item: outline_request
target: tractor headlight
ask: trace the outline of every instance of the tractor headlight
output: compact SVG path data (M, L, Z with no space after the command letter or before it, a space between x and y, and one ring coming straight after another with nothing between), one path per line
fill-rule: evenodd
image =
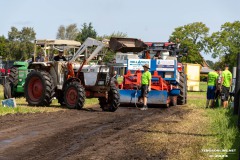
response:
M101 85L99 86L104 85L104 81L98 81L98 85Z

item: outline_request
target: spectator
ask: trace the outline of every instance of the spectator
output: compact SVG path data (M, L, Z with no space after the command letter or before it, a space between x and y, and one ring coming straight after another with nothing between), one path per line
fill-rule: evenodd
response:
M37 57L35 59L36 62L44 62L44 57L42 52L39 52Z
M157 51L155 55L154 55L152 59L161 59L162 58L160 54L160 51Z
M223 107L226 108L228 107L228 100L230 87L232 83L232 74L229 70L228 71L229 67L226 63L225 68L225 69L222 73L221 88L221 99L223 103Z
M217 68L218 77L217 82L215 96L215 103L218 108L219 106L219 98L221 94L221 86L222 74L221 76L222 72L220 68Z
M113 79L114 78L117 80L118 77L117 72L118 71L114 71Z
M208 85L207 90L207 95L206 108L208 108L209 107L209 103L210 103L210 108L212 108L214 104L215 94L216 90L216 86L218 77L218 73L215 71L217 70L213 71L212 71L208 73L207 84Z
M140 109L142 110L146 110L148 109L147 104L147 102L148 92L151 91L151 73L149 72L149 68L150 69L148 64L144 64L146 65L143 65L144 71L142 75L141 84L142 82L141 89L141 96L139 98L139 102L142 98L143 100L143 108Z
M151 59L150 55L150 51L148 49L145 53L145 59Z
M64 52L61 50L59 50L59 54L58 55L54 57L54 61L67 61L65 57L63 55Z

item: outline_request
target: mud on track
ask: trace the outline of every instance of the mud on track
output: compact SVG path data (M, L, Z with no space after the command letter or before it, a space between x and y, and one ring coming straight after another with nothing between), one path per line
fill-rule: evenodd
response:
M185 106L181 106L166 108L151 108L146 111L137 110L136 108L121 107L115 113L102 112L98 106L93 106L84 110L67 110L50 113L20 114L0 116L0 160L19 159L47 159L51 160L56 159L140 159L167 159L170 157L180 157L177 155L182 154L176 146L188 148L190 144L201 146L202 141L198 138L193 138L191 142L187 143L183 143L181 138L172 143L167 144L170 137L174 138L176 133L180 136L188 136L174 131L174 126L179 126L181 122L187 120L188 115L194 112ZM161 142L149 140L152 135L162 135L166 135L166 141ZM161 131L153 129L155 125L161 126Z

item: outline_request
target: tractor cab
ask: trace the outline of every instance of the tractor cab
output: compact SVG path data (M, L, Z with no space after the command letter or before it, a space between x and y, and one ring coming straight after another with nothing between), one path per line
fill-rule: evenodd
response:
M70 57L75 54L75 53L81 45L81 43L77 41L71 40L60 40L42 39L38 39L40 40L35 40L34 47L33 62L36 62L36 58L40 55L38 54L41 53L43 58L43 62L52 61L53 61L53 57L57 55L58 53L58 51L63 51L63 55L69 57Z
M151 52L150 53L150 57L152 58L158 53L160 53L161 58L159 59L167 59L169 57L175 57L177 58L183 56L181 55L186 55L187 50L186 48L182 50L182 49L179 48L180 44L178 44L170 42L145 42L148 46L147 51ZM143 58L146 58L146 54L143 54Z

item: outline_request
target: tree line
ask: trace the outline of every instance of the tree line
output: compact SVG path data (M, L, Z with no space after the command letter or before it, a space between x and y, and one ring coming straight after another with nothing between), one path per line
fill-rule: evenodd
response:
M237 54L240 50L240 21L235 21L233 22L227 22L220 26L220 30L209 35L209 29L204 23L200 22L196 22L188 24L175 28L171 35L169 37L169 41L175 42L180 41L182 48L187 47L188 49L188 55L182 58L182 62L193 63L198 63L200 64L204 61L200 53L209 54L214 58L218 58L220 60L214 64L213 62L207 61L211 67L222 67L226 62L232 67L236 65ZM33 28L29 27L23 27L20 31L16 27L12 27L8 33L8 37L0 36L0 54L4 59L13 60L25 60L31 58L31 54L33 53L34 45L33 43L36 38L36 34ZM76 24L71 24L66 26L62 25L57 29L56 39L62 39L75 40L83 43L87 37L91 37L100 40L107 38L108 39L113 36L116 37L128 37L127 33L118 32L114 32L109 35L98 35L92 24L83 23L80 29ZM105 57L104 61L109 61L114 58L114 54L108 51Z

